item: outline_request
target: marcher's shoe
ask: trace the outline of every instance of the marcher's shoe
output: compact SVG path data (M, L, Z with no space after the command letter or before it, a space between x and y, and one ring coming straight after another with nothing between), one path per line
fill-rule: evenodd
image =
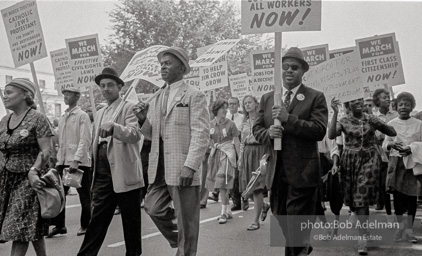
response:
M249 231L254 231L260 228L260 224L258 223L254 223L250 225L247 229Z
M270 208L270 203L268 203L264 202L264 203L261 215L261 221L265 221L265 220L267 216L268 211Z
M367 241L363 239L359 240L358 241L358 254L361 255L366 255L368 254L367 245Z
M231 211L237 211L241 210L241 206L239 205L233 204L232 209L231 207Z
M405 229L404 234L405 232L405 237L406 241L408 241L410 243L414 243L414 244L418 243L418 242L417 238L413 235L413 229Z
M85 235L85 234L87 230L87 228L82 228L82 227L78 230L77 235L78 236L80 236Z
M226 214L228 219L233 219L233 215L231 211L228 211L227 214Z
M404 229L400 229L396 230L396 231L394 235L394 242L401 242L402 240Z
M242 201L242 209L243 211L247 211L249 207L249 200L247 199L245 200L244 198Z
M226 214L223 214L219 217L218 222L219 224L223 224L227 223L227 220L228 218Z
M54 227L49 233L47 237L47 238L51 238L56 235L61 234L67 234L67 228L65 227L59 227L61 228Z
M212 200L216 202L218 202L218 198L217 194L213 193L210 193L213 195L209 196L208 195L208 199Z
M206 205L204 204L200 204L200 209L202 209L206 208Z
M383 205L376 204L378 205L375 207L375 210L383 210L384 206L383 208Z

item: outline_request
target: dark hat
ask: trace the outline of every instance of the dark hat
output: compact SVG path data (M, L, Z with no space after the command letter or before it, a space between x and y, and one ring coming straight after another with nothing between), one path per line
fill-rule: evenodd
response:
M304 59L302 51L298 48L296 47L292 47L290 48L289 48L285 55L282 57L282 61L283 61L287 58L293 58L297 60L301 63L303 67L305 72L307 72L309 69L309 65Z
M95 81L98 86L103 78L107 78L115 80L118 84L124 85L124 81L119 78L116 71L113 69L109 67L107 67L103 69L101 74L95 77Z
M22 78L15 78L9 83L5 86L13 86L19 88L32 94L32 97L33 99L36 93L35 84L28 79Z
M157 56L158 60L160 61L164 54L168 53L172 54L178 58L183 64L186 68L184 75L190 72L189 59L187 52L183 49L174 45L166 50L161 51Z

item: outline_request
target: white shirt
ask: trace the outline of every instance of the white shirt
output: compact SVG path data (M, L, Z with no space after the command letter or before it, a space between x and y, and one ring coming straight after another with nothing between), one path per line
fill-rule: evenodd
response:
M183 83L184 80L183 79L174 83L169 86L169 95L167 105L167 114L170 110L170 104L173 100L176 94ZM164 101L163 103L162 107L164 105Z
M241 114L237 112L233 115L228 111L226 115L226 119L227 117L229 120L233 120L234 121L236 126L239 131L241 131L243 120L244 116Z
M298 90L302 85L301 83L300 85L299 85L294 88L290 90L293 93L290 96L290 103L291 103L296 95L296 94ZM288 90L287 88L283 88L286 90L283 93L282 98L282 102L284 103Z
M117 108L122 100L121 98L116 99L111 105L107 106L105 110L101 121L100 126L110 121L111 123L114 112ZM102 138L100 137L98 141L99 145L100 144L103 142L109 142L111 138L112 137Z

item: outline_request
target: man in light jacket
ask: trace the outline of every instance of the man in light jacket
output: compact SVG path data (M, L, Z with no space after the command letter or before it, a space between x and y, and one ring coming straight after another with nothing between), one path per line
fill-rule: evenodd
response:
M119 97L119 93L124 83L117 75L116 71L110 68L104 68L101 74L94 78L107 102L107 106L97 112L95 120L95 131L93 139L93 156L94 162L92 188L92 217L78 256L90 256L97 255L105 238L108 227L113 217L117 204L120 208L126 249L126 256L138 256L142 254L141 235L141 218L140 199L141 189L144 185L140 155L140 145L141 135L136 117L133 112L134 104L123 100ZM122 103L120 114L118 109ZM116 115L117 119L112 117Z
M92 126L88 114L81 109L77 104L80 97L80 88L72 87L62 89L65 104L70 106L61 117L59 121L58 130L58 146L56 168L63 177L64 168L69 168L69 172L78 172L78 169L84 172L80 188L77 188L81 205L80 228L77 233L78 236L85 234L91 217L90 183L92 174L91 167L91 157L90 148L92 141L92 133L91 135ZM56 218L50 222L56 226L49 232L48 237L50 238L58 234L63 234L67 233L67 229L65 225L65 208ZM66 195L70 187L65 186Z

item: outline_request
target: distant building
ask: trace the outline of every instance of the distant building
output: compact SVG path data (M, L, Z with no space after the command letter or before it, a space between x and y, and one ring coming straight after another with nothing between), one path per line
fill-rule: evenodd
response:
M52 120L61 116L62 112L66 109L66 105L64 103L63 97L60 91L58 91L55 85L55 79L52 73L41 72L37 72L38 84L39 84L43 102L47 117ZM23 69L19 68L14 68L0 65L0 88L3 92L5 85L10 82L14 78L27 78L33 81L32 74L30 70ZM39 109L39 105L38 96L35 101Z

